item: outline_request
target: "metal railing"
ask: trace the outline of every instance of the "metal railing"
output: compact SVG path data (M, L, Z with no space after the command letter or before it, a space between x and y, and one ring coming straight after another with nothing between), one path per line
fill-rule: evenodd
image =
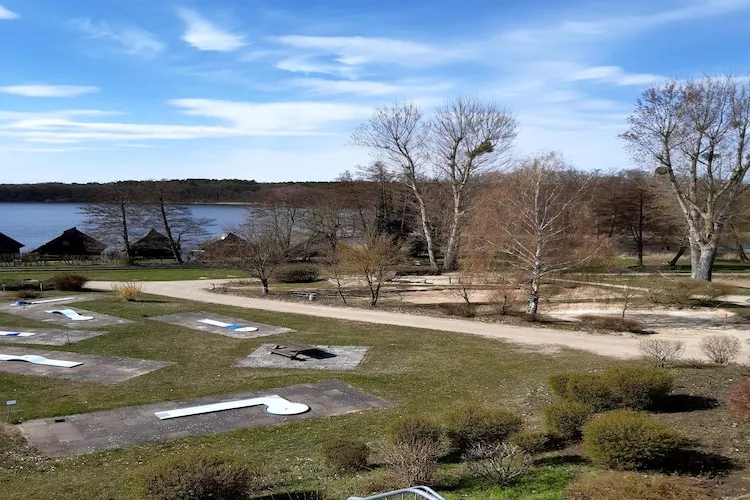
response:
M367 497L349 497L349 500L379 500L383 499L402 500L416 500L421 498L428 500L445 500L443 497L430 488L425 486L417 486L414 487L398 490Z

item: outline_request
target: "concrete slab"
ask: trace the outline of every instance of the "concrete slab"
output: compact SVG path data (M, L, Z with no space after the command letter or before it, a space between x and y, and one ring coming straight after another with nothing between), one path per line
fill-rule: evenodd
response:
M333 380L310 384L304 384L260 391L236 393L122 408L108 411L29 421L20 424L19 428L31 444L44 454L51 457L61 457L172 440L192 436L207 435L266 425L277 425L305 419L338 415L391 406L388 402L372 396L339 381ZM217 403L226 401L266 396L274 394L294 402L302 403L310 406L310 411L301 415L281 416L268 414L263 407L251 407L165 420L161 420L155 416L155 412L191 406Z
M41 322L64 326L71 329L86 328L98 328L132 323L132 321L120 318L102 313L89 311L67 305L62 306L59 304L44 304L20 307L7 308L4 312ZM59 314L53 314L46 312L54 309L71 309L83 316L93 316L94 320L82 321L73 321Z
M248 339L284 333L294 332L294 330L277 326L263 324L243 319L203 312L186 312L148 318L150 319L205 332L221 335L233 338ZM208 319L234 325L239 325L258 328L258 330L253 332L244 332L206 324L198 322L203 319Z
M235 366L240 367L265 368L338 370L347 371L355 370L363 360L368 348L363 346L339 346L317 345L318 351L306 351L297 355L296 360L270 353L276 344L263 344L247 357L239 361Z
M20 327L10 327L0 326L0 331L29 332L35 335L25 337L11 336L0 336L0 343L17 344L51 345L60 346L70 343L75 343L107 333L102 331L84 330L48 329L44 329Z
M37 355L66 361L81 362L82 364L73 368L65 368L37 365L16 361L0 361L0 372L65 379L82 382L89 382L105 384L113 384L146 374L172 364L168 362L106 356L89 355L70 352L42 350L7 346L0 346L0 354L19 355Z

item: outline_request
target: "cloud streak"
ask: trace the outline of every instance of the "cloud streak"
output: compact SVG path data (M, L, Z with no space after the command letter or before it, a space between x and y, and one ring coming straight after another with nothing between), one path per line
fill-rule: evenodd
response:
M148 31L141 28L130 26L114 26L104 21L98 21L87 18L72 21L74 27L91 39L108 40L117 44L122 51L128 55L139 56L150 59L155 57L165 50L165 44L160 40L158 36Z
M235 51L245 46L246 42L244 36L235 34L228 30L218 26L205 18L195 11L187 8L181 8L177 11L179 16L186 25L186 30L182 36L182 40L196 49L203 51L209 51L230 52Z
M0 87L0 92L10 94L27 97L42 97L46 98L61 97L72 97L99 92L99 87L89 86L59 85L15 85Z
M11 20L16 19L20 17L20 15L6 8L2 5L0 5L0 20Z

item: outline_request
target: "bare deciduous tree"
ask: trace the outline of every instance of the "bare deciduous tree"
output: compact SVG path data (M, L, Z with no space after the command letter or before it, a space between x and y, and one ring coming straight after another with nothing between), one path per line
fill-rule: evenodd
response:
M145 212L136 202L132 188L118 183L107 187L102 195L102 202L84 206L81 210L84 219L83 226L92 232L103 241L113 244L120 245L128 257L132 257L131 242L133 235L143 229L146 216Z
M389 235L370 235L363 243L351 245L339 245L338 256L341 267L348 273L364 278L368 286L371 298L370 305L374 307L377 303L382 285L386 280L397 262L397 248Z
M710 281L718 244L732 216L733 205L746 186L744 180L750 165L748 153L748 130L750 126L750 83L741 79L705 77L699 80L673 81L646 90L638 101L634 112L628 119L630 128L623 136L638 159L648 158L657 165L656 172L667 176L688 226L692 268L691 278Z
M529 300L527 311L531 316L537 314L541 282L545 276L573 268L592 258L604 243L588 236L593 217L582 194L590 178L572 170L557 154L552 153L528 159L512 172L502 176L502 180L482 193L467 231L466 256L477 269L496 270L502 273L509 269L525 273L523 280L528 284Z
M445 247L443 269L454 270L458 267L458 251L461 226L466 214L468 197L478 175L507 160L515 138L517 125L515 117L509 112L492 103L484 103L475 98L459 98L450 102L438 111L432 123L431 146L434 152L433 161L440 175L440 179L446 182L450 190L451 203L448 227L448 239Z
M422 186L422 182L428 163L430 127L421 110L415 103L394 103L393 104L377 108L370 120L360 126L354 133L351 140L353 144L370 149L378 159L398 172L399 176L412 192L417 206L426 243L431 269L438 270L433 232Z

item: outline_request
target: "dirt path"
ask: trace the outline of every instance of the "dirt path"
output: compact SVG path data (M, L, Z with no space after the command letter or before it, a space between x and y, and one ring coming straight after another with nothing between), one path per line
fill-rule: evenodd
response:
M199 280L201 281L141 282L144 293L194 301L253 309L371 323L462 333L503 340L545 350L560 346L589 351L601 355L623 358L639 356L638 348L639 338L629 335L601 335L542 328L515 326L456 319L432 317L365 309L338 307L218 294L207 291L214 284L221 284L229 280ZM698 347L700 335L684 335L669 334L668 338L678 338L686 343L686 357L691 358L703 357ZM110 292L113 282L90 282L87 287ZM659 338L667 338L664 334Z

